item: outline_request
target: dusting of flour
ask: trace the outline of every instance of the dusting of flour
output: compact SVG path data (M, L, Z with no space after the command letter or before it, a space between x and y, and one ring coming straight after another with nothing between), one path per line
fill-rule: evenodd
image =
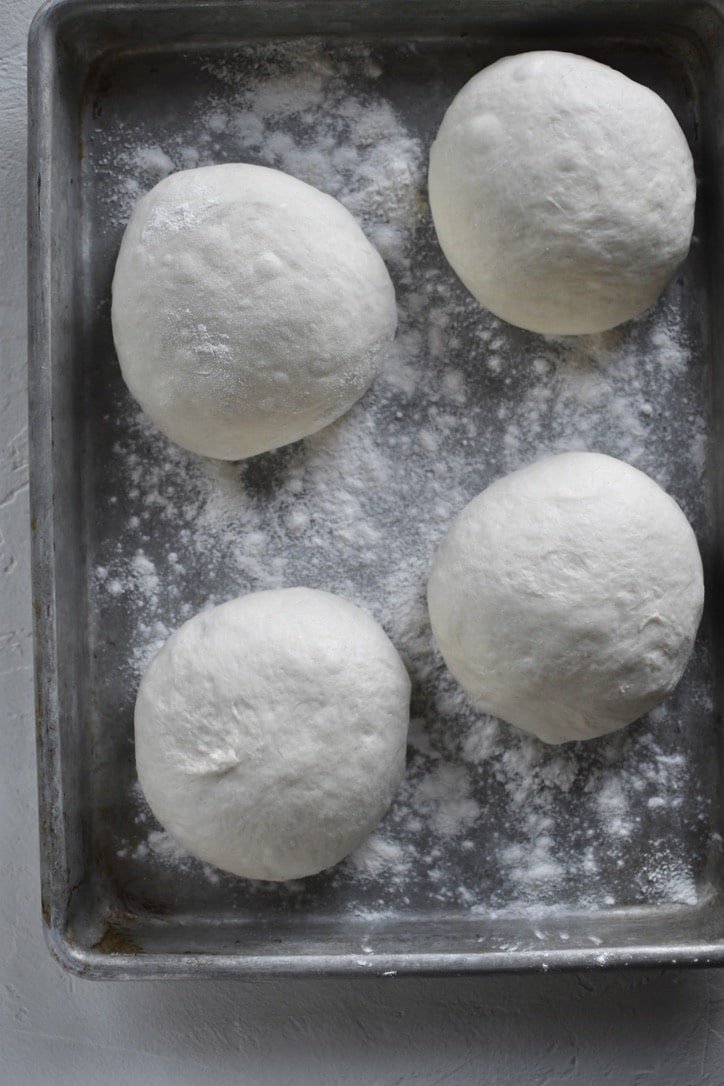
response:
M148 112L105 118L89 157L102 211L97 228L112 254L135 201L171 170L226 161L249 161L283 169L337 197L353 213L386 261L397 290L400 330L383 375L346 417L301 443L237 464L201 460L168 443L131 402L114 370L108 463L92 494L99 511L91 597L97 668L121 672L127 722L140 674L168 635L195 611L248 591L303 583L339 593L373 613L398 647L414 681L409 768L388 818L366 844L330 874L273 891L284 906L334 895L351 911L415 907L496 911L655 903L693 905L699 898L707 790L697 773L693 728L711 715L706 652L700 648L680 689L664 707L630 729L593 743L551 748L473 710L444 667L432 643L425 603L426 579L433 553L455 513L492 480L540 456L568 449L588 449L616 455L644 470L677 498L702 539L709 527L703 486L707 424L697 331L680 318L687 285L677 281L645 317L601 336L552 340L507 327L480 308L458 283L436 246L426 202L426 150L451 89L431 86L430 108L422 119L394 89L392 58L366 49L302 42L293 46L268 45L198 61L171 128ZM132 875L162 868L228 892L233 880L186 856L153 821L134 780L126 743L125 803L135 812L117 853ZM271 900L269 888L247 884L245 892ZM121 648L107 631L124 630Z

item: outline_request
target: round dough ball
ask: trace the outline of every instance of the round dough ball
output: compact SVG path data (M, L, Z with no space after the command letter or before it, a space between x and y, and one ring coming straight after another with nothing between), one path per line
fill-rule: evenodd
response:
M439 242L450 264L474 296L493 313L514 325L545 334L593 333L608 329L641 313L654 302L688 252L693 228L695 177L688 144L671 110L657 94L603 64L569 53L543 51L506 57L477 74L463 87L447 111L431 150L429 174L430 203Z
M646 475L619 460L600 454L573 452L548 457L498 480L465 507L453 523L435 557L428 586L428 600L433 632L449 669L478 707L551 744L588 739L626 726L664 699L679 681L693 645L703 606L702 564L693 530L674 500Z
M403 776L411 683L400 657L381 627L361 609L330 593L304 588L256 592L197 614L170 637L147 669L138 691L135 713L136 761L140 784L156 817L176 841L199 858L242 877L279 881L311 875L336 863L365 839L384 815Z
M114 339L123 376L132 394L159 428L179 445L205 456L231 460L244 458L297 440L321 429L346 411L365 392L381 368L397 327L394 289L384 263L348 211L333 198L280 171L247 164L224 164L177 172L160 181L135 207L122 241L113 282L112 322Z

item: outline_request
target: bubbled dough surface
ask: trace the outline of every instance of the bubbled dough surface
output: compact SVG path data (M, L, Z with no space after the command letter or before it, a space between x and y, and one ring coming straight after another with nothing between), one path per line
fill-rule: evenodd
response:
M309 875L335 864L365 839L382 818L404 773L411 682L398 654L380 626L361 609L330 593L302 588L255 592L196 615L169 638L144 675L137 697L135 719L137 770L148 804L167 831L192 854L229 872L257 879L282 880Z
M381 368L397 325L394 289L382 260L347 210L333 198L280 171L246 164L226 164L181 171L164 179L136 205L125 233L114 272L112 315L114 339L123 375L131 392L159 428L181 446L210 457L236 460L292 442L320 429L343 413L364 393Z
M491 311L514 325L551 335L599 332L631 318L651 306L688 252L693 226L695 180L690 149L673 113L658 95L607 66L573 54L545 51L505 57L476 75L461 90L446 113L431 151L429 177L430 202L438 238L447 258L468 289Z
M615 458L591 453L563 453L537 462L495 482L464 508L451 527L435 557L427 591L433 632L447 665L469 695L483 709L552 744L599 736L632 722L663 699L678 682L693 645L703 606L702 565L694 533L677 504L649 477Z

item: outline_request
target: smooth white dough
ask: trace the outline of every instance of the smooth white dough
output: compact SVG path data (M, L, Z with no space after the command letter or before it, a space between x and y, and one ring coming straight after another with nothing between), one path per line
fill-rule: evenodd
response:
M543 50L505 57L477 74L461 90L446 112L430 154L429 195L438 240L450 264L473 295L496 315L519 327L547 334L595 333L639 315L655 301L688 252L692 234L696 184L691 154L685 137L671 110L657 94L607 66L575 54Z
M552 744L597 737L629 724L665 698L678 682L691 651L702 612L704 594L701 559L692 528L674 500L645 474L617 459L596 453L572 452L548 457L496 481L465 507L452 524L435 557L428 586L428 604L434 637L450 670L478 707Z
M411 682L399 655L381 627L364 611L333 594L304 587L252 593L196 615L171 636L147 668L138 691L135 713L136 760L139 780L152 811L171 836L192 854L220 868L249 878L279 881L311 875L335 864L363 841L383 818L404 773Z
M243 458L295 441L320 429L344 413L365 392L382 367L397 326L394 289L382 259L347 210L335 199L280 171L247 164L226 164L177 172L164 179L136 204L123 238L113 280L112 325L116 349L124 379L135 398L158 427L179 445L206 456L229 460Z

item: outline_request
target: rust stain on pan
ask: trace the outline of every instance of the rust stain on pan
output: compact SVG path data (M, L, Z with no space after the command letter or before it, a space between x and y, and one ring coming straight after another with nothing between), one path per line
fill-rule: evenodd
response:
M123 930L109 925L100 939L91 948L105 954L136 954L143 953L142 947L137 943Z

